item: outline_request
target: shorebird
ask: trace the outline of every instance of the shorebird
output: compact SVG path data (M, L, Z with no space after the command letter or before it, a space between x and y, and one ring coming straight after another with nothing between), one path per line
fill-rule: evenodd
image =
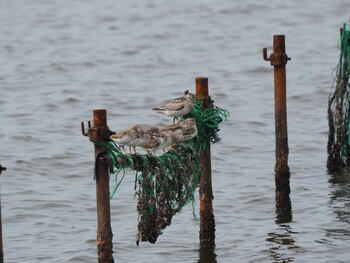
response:
M184 120L183 120L180 122L179 123L180 126L182 126L183 130L184 141L190 140L197 136L198 132L195 120L194 118L189 118Z
M194 118L189 118L185 119L177 121L177 123L167 126L160 128L161 133L162 132L168 130L182 135L183 137L183 141L187 141L193 138L197 135L197 128L196 123Z
M161 113L168 116L173 117L177 119L177 117L183 116L191 112L193 108L194 104L195 95L192 94L187 91L186 91L184 96L179 98L176 98L171 100L165 104L157 108L155 108L151 109L156 112Z
M137 153L136 151L136 147L140 145L144 140L144 134L143 130L142 133L140 133L138 137L137 137L133 140L132 140L125 144L129 146L130 153L131 153L131 149L133 149L133 153L135 154Z
M163 137L163 141L159 148L163 148L163 152L165 152L165 148L166 148L171 145L184 141L184 136L180 133L171 130L165 129L164 128L161 132L161 133Z
M159 128L155 126L152 127L146 130L144 130L142 140L138 142L136 146L139 146L145 149L149 153L153 152L154 156L155 155L154 151L161 147L162 144L164 140L164 137L160 132Z
M136 124L131 127L127 129L122 131L118 131L114 134L109 137L114 141L114 142L122 147L125 153L124 145L128 145L129 146L130 154L131 152L131 147L134 147L134 151L136 154L135 146L135 142L140 141L142 138L144 133L143 129L140 125Z

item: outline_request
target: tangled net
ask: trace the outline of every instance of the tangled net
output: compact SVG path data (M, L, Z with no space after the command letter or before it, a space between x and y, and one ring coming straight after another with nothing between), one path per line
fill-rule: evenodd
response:
M200 182L200 162L199 153L205 148L208 143L215 143L220 141L219 132L219 124L229 117L229 112L211 104L209 108L204 109L201 101L197 100L191 113L183 117L186 118L195 118L198 132L197 136L191 140L183 143L176 144L166 153L158 157L148 154L125 154L111 141L107 143L99 141L91 140L101 147L107 152L110 165L110 172L114 174L116 179L116 185L111 194L111 198L114 196L125 175L127 169L135 170L135 195L138 199L137 209L139 216L138 221L136 241L137 245L142 241L147 241L151 243L155 243L158 237L166 227L170 225L173 216L178 212L187 204L194 201L194 193ZM122 177L118 182L118 175L122 173Z
M349 96L349 79L350 69L349 65L350 59L350 40L349 31L346 27L346 23L344 23L341 37L340 37L338 45L340 49L340 55L339 62L336 69L336 77L329 97L328 108L329 135L327 148L328 154L327 167L330 171L337 170L346 166L349 166L350 162L350 150L349 146L350 142L349 111L350 111Z

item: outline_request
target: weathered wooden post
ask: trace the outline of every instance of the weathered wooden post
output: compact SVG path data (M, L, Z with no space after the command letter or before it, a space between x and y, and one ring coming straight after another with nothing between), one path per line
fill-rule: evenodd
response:
M98 252L98 263L114 263L113 255L113 247L112 238L113 236L111 228L110 205L109 178L109 174L108 165L102 148L95 144L95 171L96 187L97 209L98 228L97 230ZM89 135L91 139L107 142L110 135L110 131L107 125L107 114L105 109L95 109L93 112L93 126L89 130Z
M1 192L0 195L0 263L3 263L4 261L3 245L2 234L2 223L1 206ZM6 170L6 167L4 167L0 165L0 175L2 171Z
M273 35L273 52L268 59L267 54L267 49L263 48L263 56L264 60L269 61L274 68L274 76L275 120L275 133L276 147L275 154L276 158L275 171L276 197L275 196L276 206L276 212L279 213L287 211L291 211L290 190L290 173L288 165L288 156L289 150L288 146L287 123L286 96L286 65L288 60L290 60L285 52L285 35Z
M211 171L211 156L210 143L208 140L207 144L206 149L202 151L201 155L201 179L199 192L200 206L200 249L215 249L215 220L214 218L212 201L214 197L213 196L212 186ZM208 108L210 105L211 99L209 95L208 88L208 78L199 77L195 79L196 85L196 96L203 101L203 108Z

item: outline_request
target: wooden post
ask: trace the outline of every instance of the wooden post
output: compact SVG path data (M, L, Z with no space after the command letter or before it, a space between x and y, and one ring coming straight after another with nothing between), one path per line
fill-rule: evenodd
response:
M291 211L291 203L289 195L290 193L290 174L288 164L288 158L289 150L288 146L287 123L286 96L286 65L288 60L290 60L285 52L285 35L273 35L273 52L268 59L267 56L267 48L263 49L263 55L264 59L270 61L271 65L274 66L274 74L275 120L275 133L276 147L275 154L276 158L275 171L276 197L275 196L276 206L276 212L279 213L287 211Z
M201 179L199 192L200 206L200 249L215 249L215 220L214 218L212 201L214 197L213 196L212 186L211 171L211 156L210 143L208 140L206 149L202 151L201 156ZM196 85L196 96L203 100L203 107L207 109L210 105L211 99L209 95L208 88L208 78L199 77L195 79Z
M97 211L98 227L97 231L98 251L98 263L114 263L113 255L113 247L112 238L113 236L111 228L110 205L109 178L108 163L103 160L103 150L95 144L95 168ZM107 126L107 116L105 109L97 109L93 111L93 127L89 130L90 136L93 139L107 142L108 140L110 132Z

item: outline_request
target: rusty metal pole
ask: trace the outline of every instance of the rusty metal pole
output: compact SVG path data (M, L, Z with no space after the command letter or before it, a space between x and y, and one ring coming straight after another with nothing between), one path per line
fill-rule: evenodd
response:
M1 207L1 196L0 197L0 263L3 263L4 261L3 245L2 234L2 222ZM0 194L1 195L1 193Z
M275 120L275 138L276 142L275 157L276 155L275 174L276 196L275 198L276 204L276 213L282 213L287 211L291 211L290 190L290 173L288 165L288 158L289 150L288 146L287 123L286 96L286 65L288 60L290 60L285 52L285 35L273 35L273 52L268 59L267 56L267 49L263 48L263 54L264 60L270 61L271 65L274 66L274 74Z
M200 249L215 249L215 220L214 218L212 201L214 197L213 198L211 171L211 156L210 143L208 140L207 144L206 149L202 151L201 155L201 179L199 192L200 206ZM210 105L211 99L209 95L208 88L208 78L199 77L195 79L196 87L196 96L203 101L203 107L207 109Z
M97 208L98 230L97 228L98 254L98 263L114 263L113 255L113 247L112 238L113 236L111 228L110 203L109 178L108 163L103 158L103 150L99 146L95 144L95 170L96 188ZM93 112L93 127L90 128L89 133L91 139L102 141L108 141L110 133L107 123L107 114L105 109L95 109Z
M1 206L1 192L0 195L0 263L3 263L4 261L3 245L2 234L2 221Z
M3 245L2 234L2 222L1 205L1 191L0 194L0 263L3 263L4 261ZM6 170L6 167L4 167L0 165L0 175L2 171Z

